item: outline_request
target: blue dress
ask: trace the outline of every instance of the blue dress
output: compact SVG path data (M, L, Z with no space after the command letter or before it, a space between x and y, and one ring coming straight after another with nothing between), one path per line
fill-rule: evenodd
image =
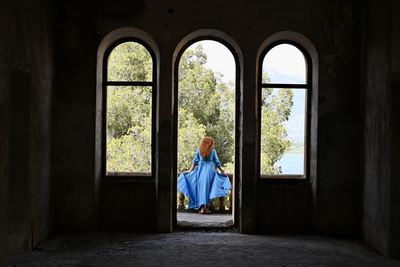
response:
M192 163L198 166L190 172L181 173L178 179L178 192L181 192L190 199L189 208L199 208L203 205L209 204L210 200L214 198L226 196L231 188L231 184L228 177L216 172L216 168L221 166L216 150L214 148L205 160L200 154L199 148L198 150L197 148L195 156Z

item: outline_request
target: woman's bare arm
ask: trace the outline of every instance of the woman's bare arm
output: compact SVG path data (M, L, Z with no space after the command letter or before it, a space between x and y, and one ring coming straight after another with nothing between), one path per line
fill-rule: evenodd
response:
M189 170L187 171L190 172L197 166L197 164L196 166L193 162Z

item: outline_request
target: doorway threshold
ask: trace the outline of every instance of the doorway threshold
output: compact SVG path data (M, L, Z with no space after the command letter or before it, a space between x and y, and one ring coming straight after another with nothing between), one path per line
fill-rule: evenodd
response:
M204 214L200 214L196 212L181 212L177 211L177 226L180 228L190 228L194 229L199 228L231 228L234 224L231 213L218 213Z

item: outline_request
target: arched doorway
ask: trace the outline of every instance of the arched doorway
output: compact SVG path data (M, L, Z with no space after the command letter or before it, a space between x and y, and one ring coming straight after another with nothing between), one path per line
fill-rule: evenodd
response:
M199 142L204 135L212 136L215 140L215 147L223 167L229 174L232 187L227 196L210 200L210 209L213 215L198 215L196 209L190 209L189 199L175 190L177 201L173 211L177 211L177 216L173 218L174 226L205 227L228 227L237 224L236 202L239 167L238 149L239 133L237 124L239 116L239 104L238 57L230 44L221 38L213 36L202 36L189 40L179 48L175 58L175 66L174 85L176 104L175 111L176 163L175 180L181 172L189 169Z

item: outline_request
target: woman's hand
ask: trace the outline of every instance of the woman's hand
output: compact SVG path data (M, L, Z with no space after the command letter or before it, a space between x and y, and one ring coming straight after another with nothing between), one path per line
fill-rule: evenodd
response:
M227 176L228 176L228 174L223 168L219 167L220 172L224 175Z
M185 172L188 173L192 171L196 168L196 165L194 164L192 164L189 170Z

